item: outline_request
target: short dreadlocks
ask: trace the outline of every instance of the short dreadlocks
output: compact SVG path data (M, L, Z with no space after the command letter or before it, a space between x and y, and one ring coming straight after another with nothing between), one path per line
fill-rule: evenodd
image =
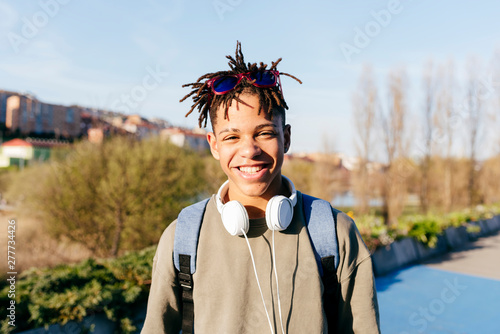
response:
M194 102L186 117L197 107L199 111L199 127L206 127L208 115L210 118L213 126L217 116L216 113L220 105L225 106L224 119L227 119L228 110L233 100L248 105L238 97L244 92L252 93L259 96L259 101L261 108L272 117L272 112L273 108L283 111L284 117L284 109L289 109L279 88L275 86L267 88L259 88L254 86L247 80L243 80L231 91L222 95L216 95L212 93L211 89L208 85L208 81L216 76L232 75L250 72L266 70L267 65L262 62L258 65L254 63L245 64L244 57L241 48L241 44L238 40L236 47L235 58L231 56L226 56L229 60L228 64L231 70L212 73L208 73L200 77L196 82L183 85L182 87L192 87L192 91L182 98L179 102L182 102L191 96ZM285 75L290 77L302 84L301 80L292 75L280 71L280 75ZM274 70L283 58L279 58L276 62L272 62L270 70Z

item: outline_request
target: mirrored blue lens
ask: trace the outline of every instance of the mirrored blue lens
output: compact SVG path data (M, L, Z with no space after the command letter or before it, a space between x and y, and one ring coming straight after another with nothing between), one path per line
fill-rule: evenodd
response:
M251 80L255 80L255 84L259 85L268 86L272 85L276 83L276 76L270 71L257 71L259 72L254 72L250 74Z
M223 76L213 82L213 90L218 93L221 93L226 92L234 88L238 82L238 78L233 76Z

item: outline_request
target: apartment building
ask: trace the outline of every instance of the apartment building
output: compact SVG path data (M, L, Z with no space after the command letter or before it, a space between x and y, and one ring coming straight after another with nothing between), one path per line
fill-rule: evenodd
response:
M105 137L117 134L134 136L141 139L151 136L159 135L161 130L169 126L169 122L159 119L149 120L138 115L125 115L121 113L101 109L77 106L66 106L41 102L34 95L0 90L0 143L2 138L28 137L43 138L53 138L65 140L70 140L81 137L91 137L90 140L99 142ZM188 145L197 148L202 147L199 134L189 132L184 134Z
M78 106L66 106L44 103L40 101L33 96L26 94L11 93L0 91L0 122L3 123L6 130L12 133L18 133L22 135L44 135L53 136L57 138L75 138L81 136L81 115L82 108Z
M206 132L202 129L197 128L192 130L175 127L170 128L162 129L159 136L163 139L168 139L172 143L180 147L188 147L198 151L202 151L207 150L210 148L208 143L206 139Z
M8 91L0 90L0 127L5 127L6 117L6 112L7 100L10 96L17 95L17 93Z

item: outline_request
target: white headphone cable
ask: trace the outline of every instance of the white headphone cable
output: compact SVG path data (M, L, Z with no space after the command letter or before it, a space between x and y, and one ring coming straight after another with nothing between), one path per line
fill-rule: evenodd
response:
M247 236L243 228L241 228L241 232L242 231L247 243L250 253L253 266L255 275L260 293L267 317L268 322L271 330L271 333L274 334L274 331L271 323L270 318L265 302L260 284L258 277L255 263L253 255L249 241Z
M282 333L285 334L283 326L282 317L279 288L278 277L276 266L275 244L275 240L274 235L275 231L273 228L272 233L272 247L273 265L275 274L277 290L278 304L280 321Z

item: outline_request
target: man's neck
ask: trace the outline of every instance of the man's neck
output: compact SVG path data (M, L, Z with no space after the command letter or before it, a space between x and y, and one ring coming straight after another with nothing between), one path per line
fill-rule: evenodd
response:
M224 202L227 202L229 200L238 200L245 208L247 212L250 219L256 219L265 217L266 208L269 201L272 197L278 195L282 195L288 197L291 195L290 190L282 180L281 175L278 179L279 184L274 186L275 191L271 188L267 193L270 195L258 196L254 197L236 198L229 198L229 191L226 195L226 198L224 198ZM269 187L273 187L272 183Z

